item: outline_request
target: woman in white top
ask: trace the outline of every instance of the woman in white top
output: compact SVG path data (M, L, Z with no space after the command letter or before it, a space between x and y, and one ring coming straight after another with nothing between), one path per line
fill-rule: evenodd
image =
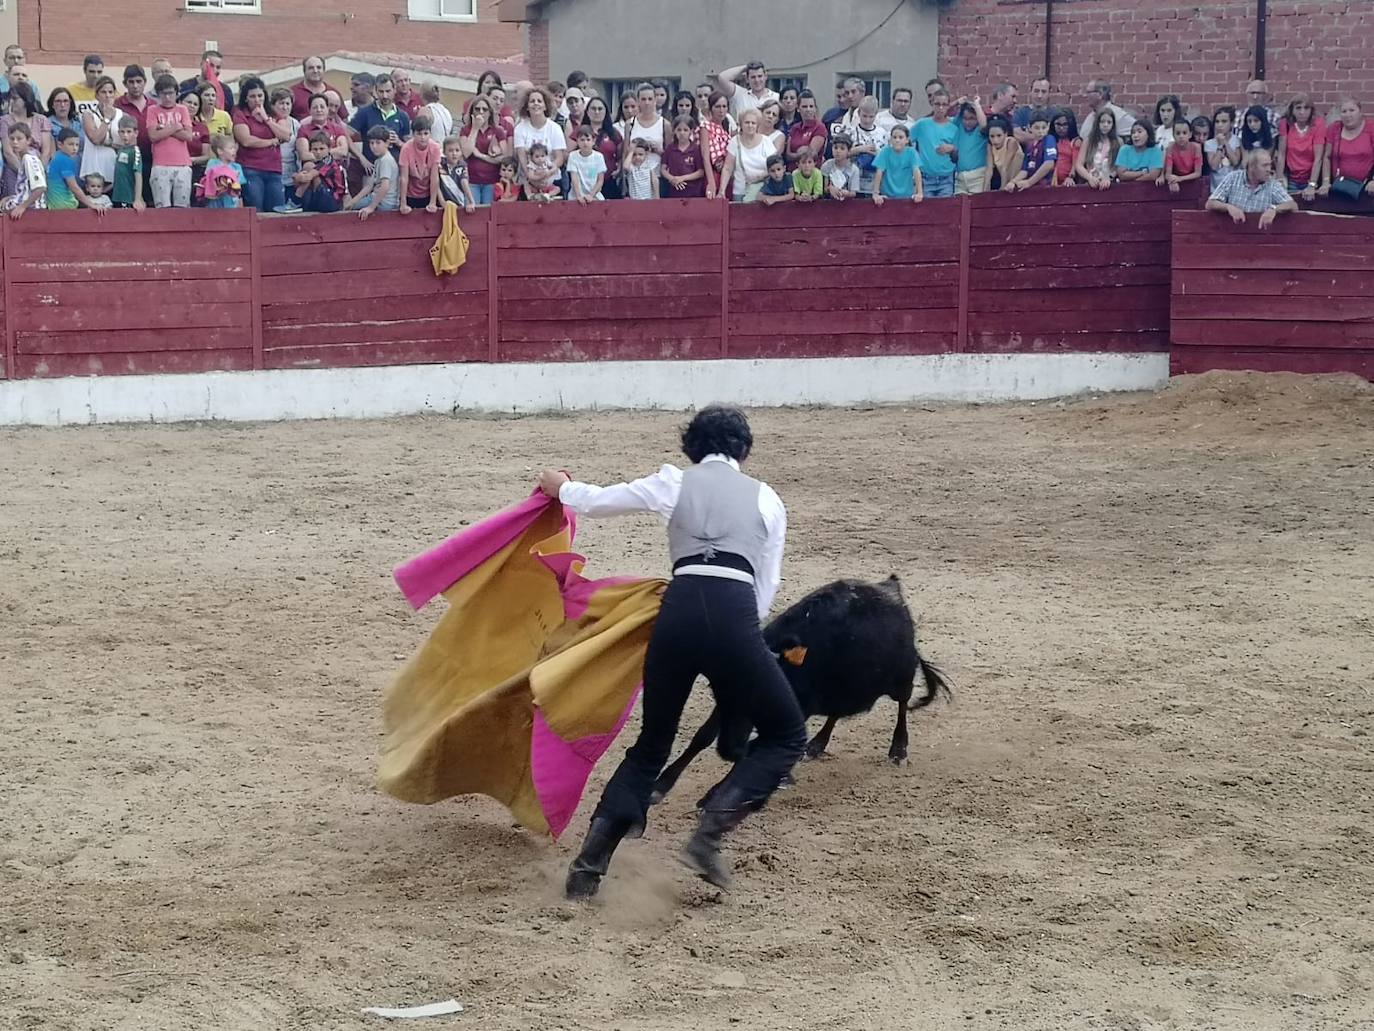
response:
M96 87L96 107L85 112L82 117L82 124L87 140L82 150L79 174L83 177L92 173L100 173L107 183L113 183L116 160L116 148L118 144L118 123L123 114L115 105L116 87L112 78L103 77L98 80Z
M627 157L632 143L637 140L644 140L650 149L645 159L657 179L657 171L666 142L666 121L659 112L656 103L656 91L653 85L646 82L637 87L637 113L629 123L629 131L624 134Z
M767 175L767 159L776 152L769 139L760 133L761 115L757 109L747 109L739 115L740 134L730 142L722 173L722 180L731 179L731 196L736 202L751 202L755 200Z
M561 128L548 115L553 109L552 99L544 89L536 87L525 94L520 105L520 120L515 127L514 138L515 154L523 182L527 179L526 174L530 145L535 142L542 142L547 148L549 157L556 169L562 169L567 158L567 143Z
M786 154L786 133L778 128L781 117L781 109L780 100L770 99L760 105L758 109L762 117L760 125L760 133L768 139L773 146L775 153Z
M441 143L454 133L454 119L452 113L442 102L442 97L439 87L434 83L426 83L421 88L421 97L426 102L422 111L430 116L432 123L432 138Z

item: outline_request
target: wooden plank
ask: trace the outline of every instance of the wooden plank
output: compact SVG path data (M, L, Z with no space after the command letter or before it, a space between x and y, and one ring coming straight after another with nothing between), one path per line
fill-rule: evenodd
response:
M1374 237L1366 242L1353 238L1343 238L1326 245L1297 247L1283 242L1247 242L1243 245L1225 246L1180 242L1173 247L1173 265L1175 269L1207 269L1224 268L1232 270L1290 270L1295 269L1341 271L1374 269Z
M353 215L335 217L327 215L263 215L257 220L263 246L267 248L330 243L356 242L361 243L400 239L428 239L431 245L441 232L443 216L419 210L405 216L391 213L378 213L364 222ZM488 236L488 208L479 208L473 215L459 214L459 226L472 241L486 240Z
M34 312L61 309L85 312L91 325L100 325L101 312L160 308L170 310L193 307L202 303L249 303L252 299L252 281L243 278L208 281L192 289L169 288L165 283L139 281L135 282L111 281L97 285L59 281L43 283L17 283L11 296L15 304Z
M1168 266L1170 258L1170 244L1165 241L1132 244L1128 247L1109 243L1066 244L1052 243L1034 243L1017 246L971 246L970 257L971 268L977 270L1018 270L1028 268L1087 268L1153 266Z
M1119 266L1113 265L1074 268L1038 267L1003 269L994 272L983 270L970 274L974 290L984 289L1001 291L1007 294L1007 304L1014 305L1020 299L1014 294L1029 290L1035 291L1152 285L1168 286L1171 278L1168 264L1161 263L1157 265L1137 266Z
M269 351L293 347L312 347L345 344L379 343L412 340L471 340L480 338L484 346L487 339L487 314L380 322L272 325L264 328L264 350Z
M990 192L977 195L972 198L975 210L1014 208L1055 207L1082 205L1105 207L1120 205L1136 206L1146 204L1196 207L1200 204L1201 190L1195 183L1187 184L1177 195L1152 183L1116 183L1108 191L1093 191L1079 187L1063 189L1039 188L1016 193Z
M500 275L502 279L513 276L560 275L567 273L571 262L575 260L579 272L590 275L649 273L693 273L718 272L720 265L720 245L689 245L661 249L647 248L615 248L580 251L573 254L556 249L528 250L502 250L500 258ZM646 201L638 204L669 203ZM501 216L504 223L505 212Z
M184 333L174 333L153 329L124 330L106 327L48 330L25 323L17 334L17 351L22 354L62 355L85 355L195 351L236 351L249 346L244 324L205 327Z
M263 307L261 285L262 276L261 269L263 249L261 245L260 232L261 219L255 217L250 220L251 283L251 335L253 362L252 366L254 370L264 369Z
M970 195L965 195L960 198L960 219L958 256L959 278L957 293L957 306L956 351L962 351L966 349L968 338L968 319L970 308L970 277L971 267L969 262L972 228L972 208Z
M1312 374L1352 373L1374 381L1374 351L1342 349L1295 349L1265 350L1224 347L1184 347L1170 350L1170 371L1172 375L1199 373L1215 370L1237 370L1265 372L1288 372Z
M486 253L486 295L488 307L487 348L488 360L494 363L500 360L500 339L498 313L498 299L500 295L499 247L494 243L498 236L497 222L498 216L496 206L489 206L489 232L493 242Z
M11 259L13 281L19 283L79 282L102 284L115 281L198 282L208 280L247 278L251 277L251 255L246 254L233 258L210 258L192 261L142 260L86 262L78 261L46 261L39 259ZM188 291L193 297L199 286L188 286Z
M247 232L215 234L212 240L203 239L190 232L100 233L92 222L90 234L14 234L10 243L12 258L81 264L112 262L125 266L144 257L164 261L194 261L209 258L220 260L229 256L247 256L251 250Z
M528 277L504 275L500 278L499 291L500 301L526 299L599 299L612 301L660 298L669 295L716 298L720 293L721 275L717 272L693 274L656 274L532 276Z
M3 307L4 341L0 356L3 360L3 369L0 369L0 378L17 378L16 360L17 306L14 300L12 272L13 262L9 257L8 251L13 219L3 218L0 223L0 277L3 281L3 290L0 294L0 303Z
M499 239L499 247L503 249L611 247L667 247L708 244L718 246L721 238L719 222L691 221L682 224L637 222L621 223L600 221L587 224L539 224L503 226Z
M577 298L562 300L528 299L501 299L498 304L499 321L539 321L562 320L573 322L588 321L638 321L670 318L701 317L714 314L719 306L717 299L712 297L674 296L670 294L633 302L617 302L596 298Z
M777 269L762 261L745 266L732 265L730 273L731 288L735 291L756 290L803 291L828 288L846 288L868 291L924 290L928 287L957 286L960 278L959 264L955 262L928 264L871 264L871 254L868 259L854 264L831 267L811 266Z
M946 308L910 311L846 311L831 316L823 312L784 313L736 311L731 314L728 326L731 336L753 336L777 333L784 336L845 334L922 333L957 333L958 313L955 307Z
M502 341L502 360L517 362L569 362L704 359L718 358L720 347L718 335L697 337L675 337L656 340L624 341L567 340L551 341Z
M728 202L721 205L722 214L718 246L720 254L720 279L719 286L720 328L719 356L725 358L729 356L730 347L729 317L731 309L731 267L729 242L731 237L732 215L731 206Z
M1174 318L1184 319L1339 322L1374 322L1374 297L1369 294L1343 297L1321 296L1254 295L1237 293L1217 296L1194 294L1173 296L1170 310Z
M722 216L720 202L701 199L658 199L628 203L601 203L584 205L563 203L536 204L518 203L504 206L500 213L500 222L507 227L522 225L585 225L601 223L662 223L683 224L691 221L717 223Z
M1164 352L1169 350L1169 335L1166 331L1136 332L1013 332L982 331L971 327L968 351L976 353L1021 353L1082 352L1131 353Z
M1016 228L1031 234L1031 230L1039 230L1035 235L1052 238L1061 230L1094 225L1116 228L1160 225L1171 228L1173 214L1181 209L1162 205L1085 204L1073 206L1010 208L974 208L972 215L975 232L1001 228Z
M1326 240L1348 237L1367 240L1374 237L1374 224L1367 216L1322 214L1299 212L1281 216L1265 230L1261 240L1273 237ZM1245 225L1238 226L1222 213L1179 209L1172 214L1172 229L1177 236L1190 242L1225 242L1229 244L1255 241L1259 215L1249 216Z
M488 310L486 293L439 293L422 295L338 300L276 303L263 306L264 325L313 324L389 321L463 315L486 315Z
M1374 268L1363 271L1312 270L1290 269L1235 270L1225 269L1196 269L1178 270L1173 277L1172 292L1175 296L1207 295L1216 296L1250 296L1267 299L1280 296L1324 298L1348 298L1374 293Z
M87 210L46 211L42 219L18 222L15 238L57 235L89 236L97 233L118 236L135 236L170 232L190 236L209 233L248 235L248 220L253 217L250 209L205 209L201 208L161 209L150 208L141 212L130 209L109 210L99 221ZM218 249L218 243L207 245L206 250Z
M75 305L30 309L21 318L21 330L44 332L81 331L99 335L110 331L131 332L152 330L165 341L165 346L173 350L191 347L190 338L200 335L203 330L218 327L228 327L240 335L242 344L251 348L253 309L251 302L175 304L150 305L110 300L102 305ZM147 350L157 350L150 345Z
M957 225L947 230L918 233L909 227L897 226L818 228L808 227L773 229L733 230L731 238L732 266L765 264L779 266L798 264L789 259L796 253L847 254L859 249L867 250L870 265L875 259L886 261L889 255L906 251L919 251L919 256L909 259L893 257L892 262L907 260L922 262L957 262L959 258L959 234Z
M485 292L487 284L480 278L463 280L455 277L439 277L432 275L432 269L427 275L408 269L374 269L364 276L345 276L327 275L314 272L291 275L264 276L262 280L262 297L265 304L418 296L462 292Z
M1059 311L1018 311L1008 308L998 311L984 311L969 313L969 329L971 334L990 332L1002 334L1068 334L1086 332L1163 332L1168 330L1169 312L1166 304L1154 309L1131 309L1121 310L1109 307L1068 307ZM1099 303L1110 301L1105 297Z
M960 221L960 204L958 198L927 201L919 204L907 203L887 203L879 207L868 201L827 202L808 205L787 204L770 207L754 204L731 204L730 209L732 233L749 232L757 229L823 227L922 227L921 234L957 229Z
M1163 284L1139 286L1121 286L1105 291L1101 288L1063 288L1040 290L1018 290L1013 293L985 286L972 290L969 300L970 312L1057 312L1080 308L1103 308L1115 311L1134 310L1148 310L1158 312L1167 320L1169 309L1168 288Z
M18 376L40 378L79 376L179 373L214 371L242 371L252 368L252 350L246 346L236 350L200 350L74 354L21 354L17 359Z
M731 356L738 358L790 358L893 355L918 355L951 353L956 350L955 332L919 333L799 334L731 335Z
M1171 340L1178 346L1223 346L1255 350L1277 350L1285 348L1310 349L1374 349L1374 322L1343 322L1235 320L1219 321L1176 318L1171 321Z
M721 320L714 314L708 317L657 320L585 322L550 321L540 322L503 322L500 326L503 355L506 351L505 344L523 342L596 342L657 343L681 338L686 339L706 337L719 338Z
M383 342L270 348L265 355L266 366L273 369L363 367L386 365L424 364L483 361L487 359L487 335L483 333L464 339L452 338L402 340Z
M839 288L774 290L762 289L731 292L731 308L735 311L793 312L810 311L880 311L946 308L957 311L959 303L959 286L937 286L926 289L864 290L853 288Z
M774 270L792 267L848 265L868 272L870 285L885 269L885 264L874 264L875 260L900 264L939 263L957 264L957 238L952 241L913 242L901 245L886 246L879 252L867 245L859 244L823 248L802 246L786 249L759 250L752 246L744 249L731 249L731 270L764 266Z
M262 262L262 272L265 279L284 274L352 272L357 271L384 270L409 272L418 278L435 278L430 255L433 239L394 239L365 242L326 243L296 248L275 248L264 251ZM444 278L455 282L472 276L474 270L466 263L454 276ZM353 279L366 277L347 277Z
M1008 225L972 229L971 245L976 247L1021 245L1045 241L1060 244L1120 243L1124 252L1138 243L1168 242L1171 238L1171 228L1163 219L1126 225L1097 224L1089 222L1074 226L1028 226Z

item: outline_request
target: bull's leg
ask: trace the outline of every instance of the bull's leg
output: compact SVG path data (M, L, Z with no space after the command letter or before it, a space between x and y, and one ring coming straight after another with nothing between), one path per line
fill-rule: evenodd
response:
M899 701L897 722L894 731L889 751L889 760L896 765L901 765L907 760L908 751L907 708L905 702Z
M678 779L695 757L708 748L715 741L720 729L720 720L719 709L715 707L707 720L696 733L682 754L661 773L655 782L650 799L650 804L659 804L675 785Z
M823 727L808 743L805 750L806 757L814 759L826 753L834 727L838 721L837 717L828 717Z

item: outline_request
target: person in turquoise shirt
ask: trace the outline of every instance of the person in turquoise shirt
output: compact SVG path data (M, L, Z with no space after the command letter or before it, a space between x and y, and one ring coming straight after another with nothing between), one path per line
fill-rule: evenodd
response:
M910 199L915 202L921 202L924 197L920 167L916 152L909 144L909 133L904 125L898 124L893 126L889 136L888 144L879 151L874 162L875 177L873 187L873 202L879 207L888 199Z
M961 105L955 140L957 151L955 166L955 195L970 195L982 193L985 188L988 143L987 130L987 118L978 96L974 96L971 101Z
M1130 146L1121 147L1116 157L1116 174L1119 181L1159 181L1163 174L1163 156L1159 147L1155 144L1152 130L1149 124L1143 119L1132 125L1130 136Z
M955 191L956 156L958 151L959 126L949 118L950 99L946 90L938 89L930 96L931 115L919 120L914 127L914 142L918 153L925 194L933 198L953 196Z

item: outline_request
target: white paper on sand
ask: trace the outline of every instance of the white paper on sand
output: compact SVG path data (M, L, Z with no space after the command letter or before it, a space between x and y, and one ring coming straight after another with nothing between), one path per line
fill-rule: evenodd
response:
M361 1011L366 1014L371 1014L390 1019L401 1019L420 1018L452 1014L462 1012L463 1008L461 1004L453 999L445 1001L420 1006L401 1008L368 1007Z

